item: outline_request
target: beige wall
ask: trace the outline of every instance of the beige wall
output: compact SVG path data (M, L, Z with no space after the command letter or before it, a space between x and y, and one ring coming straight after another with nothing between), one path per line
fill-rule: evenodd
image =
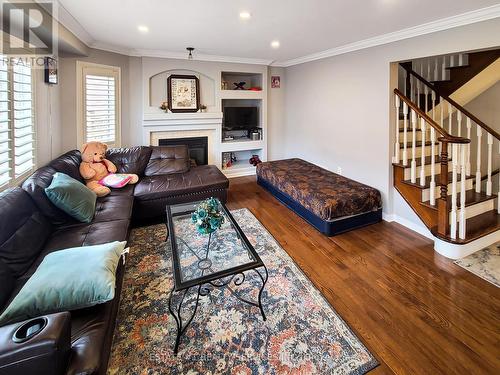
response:
M286 94L285 98L286 126L285 138L271 138L270 148L277 148L284 142L287 157L298 156L334 171L341 167L344 175L378 188L382 192L385 215L397 215L398 219L423 228L420 221L392 186L391 146L395 129L389 121L389 110L392 99L390 92L390 63L394 61L496 46L500 45L500 19L484 22L427 35L286 68Z
M130 102L130 96L129 57L114 53L93 49L89 49L89 56L74 58L62 58L59 60L60 84L60 96L62 132L62 149L65 151L81 147L77 143L77 136L76 89L76 61L82 61L114 66L121 68L121 98L122 114L121 118L122 124L122 144L128 145L129 141L130 127L130 112L129 108Z
M49 162L52 158L58 156L62 151L62 136L61 123L59 118L60 114L59 96L60 90L60 85L49 85L44 82L44 69L36 69L34 74L35 88L35 112L36 134L36 151L37 165L42 166Z
M285 99L286 85L286 72L285 68L274 67L270 67L268 77L268 88L269 86L268 95L268 160L277 160L282 159L286 156L285 149L286 146L284 140L286 122ZM280 76L280 88L271 88L271 76Z

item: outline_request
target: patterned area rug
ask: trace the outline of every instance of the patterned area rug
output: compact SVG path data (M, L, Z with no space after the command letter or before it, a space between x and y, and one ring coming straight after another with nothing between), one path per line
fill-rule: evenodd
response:
M130 239L131 249L127 264L116 330L107 374L320 374L364 374L378 365L377 361L257 219L245 208L232 213L268 268L269 276L263 295L263 302L268 321L263 321L258 308L243 303L230 294L228 289L215 289L207 296L201 298L197 313L182 339L177 357L172 355L177 326L168 311L169 292L173 284L169 244L164 243L166 232L165 225L156 225L133 230ZM260 284L259 280L250 278L245 283L253 284L252 289L257 292Z
M482 278L500 288L500 241L490 246L474 253L464 258L455 261L454 263Z

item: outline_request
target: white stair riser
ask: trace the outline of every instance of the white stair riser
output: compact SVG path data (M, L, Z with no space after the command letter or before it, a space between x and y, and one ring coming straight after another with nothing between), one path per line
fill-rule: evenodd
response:
M412 168L408 167L404 169L404 179L406 180L410 180L411 178L411 169ZM425 172L425 176L430 176L431 174L431 165L429 164L425 166L424 170ZM435 172L436 174L440 173L441 169L441 164L436 162L435 167ZM420 176L421 167L417 165L417 176ZM452 162L448 162L448 168L450 172L452 167Z
M420 131L419 131L417 132L416 133L416 139L417 141L421 141L422 139L422 134L424 134ZM408 130L407 135L408 141L411 142L412 138L412 132ZM401 131L400 134L399 138L400 142L404 139L404 132ZM429 140L429 136L430 135L426 134L426 139Z
M486 212L493 210L496 206L496 199L492 199L490 200L471 205L466 207L465 212L465 218L468 219L479 215ZM460 211L460 208L457 208L457 224ZM452 216L450 212L450 223L452 220Z
M430 200L430 188L429 188L422 190L422 202L425 202ZM473 189L473 183L474 179L470 179L466 180L466 191ZM440 197L440 186L439 186L435 188L435 196L436 198ZM452 194L452 183L448 184L448 195ZM461 190L460 184L458 184L457 187L457 192L460 192Z

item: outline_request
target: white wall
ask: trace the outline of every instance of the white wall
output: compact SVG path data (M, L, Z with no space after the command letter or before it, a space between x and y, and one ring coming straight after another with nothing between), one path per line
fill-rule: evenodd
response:
M341 167L344 175L377 188L382 192L385 215L396 215L402 220L423 227L420 221L392 186L391 145L395 128L389 121L392 99L390 84L390 62L475 49L500 46L500 19L488 21L371 48L287 68L285 100L286 124L284 156L289 157L298 156L334 171ZM282 138L271 137L269 149L278 149L283 143Z
M268 160L277 160L282 159L286 156L285 149L285 141L284 137L286 133L286 118L285 103L286 81L286 72L285 68L274 67L270 67L268 75L268 141ZM271 76L280 76L280 88L271 88Z

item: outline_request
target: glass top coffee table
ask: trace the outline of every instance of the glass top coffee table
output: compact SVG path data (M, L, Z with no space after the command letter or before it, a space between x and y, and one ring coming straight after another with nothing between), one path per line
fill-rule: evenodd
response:
M177 354L181 337L195 316L198 307L200 296L206 296L215 288L226 288L237 298L246 303L259 308L264 320L266 319L262 304L262 293L268 278L268 273L266 267L245 235L224 204L218 202L220 212L224 217L224 222L220 228L211 234L200 234L191 220L191 215L196 209L200 202L172 205L166 207L168 238L171 246L174 284L169 297L169 310L177 325L177 335L173 353ZM242 285L245 281L247 272L252 272L260 279L261 283L257 301L252 301L241 296L234 287ZM196 293L195 297L186 298L190 291ZM190 311L184 311L189 307Z

